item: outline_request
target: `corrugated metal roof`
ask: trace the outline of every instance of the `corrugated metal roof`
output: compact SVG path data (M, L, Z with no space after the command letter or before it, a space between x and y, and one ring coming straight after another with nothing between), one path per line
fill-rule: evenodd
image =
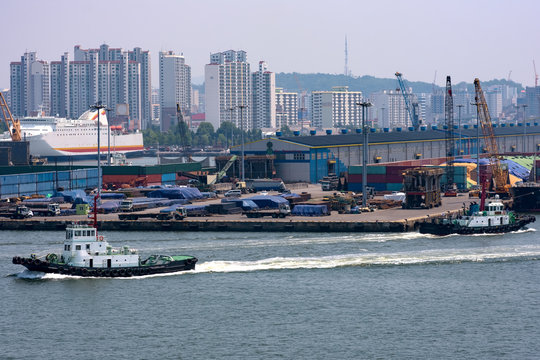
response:
M445 130L430 130L423 131L407 131L397 132L397 131L385 133L383 132L369 133L368 140L370 144L379 143L414 142L441 140L445 140ZM361 145L363 142L363 134L347 134L345 135L298 136L275 138L277 139L311 147L327 147L346 146ZM496 137L508 136L523 135L524 131L523 127L498 127L493 129ZM474 128L460 130L462 138L476 137L478 131ZM526 128L527 134L531 134L540 135L540 126L532 126ZM457 140L459 134L458 130L455 130L454 135ZM481 129L479 137L483 137Z

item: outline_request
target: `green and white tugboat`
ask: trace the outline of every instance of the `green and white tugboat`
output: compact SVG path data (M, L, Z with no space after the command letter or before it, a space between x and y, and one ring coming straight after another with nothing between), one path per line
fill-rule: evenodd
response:
M63 250L61 254L50 253L43 257L32 255L28 257L15 256L11 261L15 264L21 264L31 271L72 275L87 277L126 277L168 273L195 269L195 264L199 260L195 257L186 255L154 255L142 260L137 251L126 246L115 249L98 233L96 215L94 211L94 222L93 226L85 224L71 224L67 226Z
M420 233L425 233L437 235L464 234L503 233L519 230L528 224L536 220L535 216L529 215L519 215L505 209L503 202L497 197L484 207L484 198L481 204L471 204L464 215L431 220L431 222L421 223L419 229Z

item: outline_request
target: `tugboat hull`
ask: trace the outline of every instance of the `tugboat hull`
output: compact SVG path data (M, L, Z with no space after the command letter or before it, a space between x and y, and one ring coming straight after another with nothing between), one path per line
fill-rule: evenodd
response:
M520 216L515 223L503 225L471 227L465 227L450 223L444 224L433 222L420 223L419 232L425 234L430 234L442 236L453 234L471 235L472 234L497 233L505 233L518 230L524 227L531 222L535 222L536 218L530 215Z
M173 261L167 264L153 265L146 265L131 267L99 268L78 267L65 264L53 263L39 259L19 257L17 256L11 261L15 264L19 264L25 266L28 270L49 273L81 276L84 277L124 277L141 276L155 274L160 274L191 270L195 270L195 265L198 260L197 258L190 258L179 261Z

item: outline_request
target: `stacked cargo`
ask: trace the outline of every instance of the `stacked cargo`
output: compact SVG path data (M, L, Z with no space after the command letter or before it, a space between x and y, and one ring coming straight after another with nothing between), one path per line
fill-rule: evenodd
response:
M179 173L184 172L196 172L201 171L201 163L186 163L184 164L171 164L148 166L112 166L103 168L103 182L105 185L109 184L119 186L123 184L134 186L145 185L174 185L179 178Z
M0 194L1 198L11 198L23 196L42 195L46 196L52 194L55 190L60 188L64 190L84 190L88 188L94 188L98 186L98 169L87 168L83 169L55 171L6 175L0 176Z
M403 184L403 172L408 169L418 167L418 165L410 164L402 164L398 165L367 165L367 186L374 188L375 191L401 191ZM362 165L349 166L348 185L348 191L362 192ZM464 189L467 187L467 167L454 166L454 181L459 189ZM444 174L441 183L446 183L446 178ZM444 169L446 166L436 166ZM408 163L414 163L412 160Z

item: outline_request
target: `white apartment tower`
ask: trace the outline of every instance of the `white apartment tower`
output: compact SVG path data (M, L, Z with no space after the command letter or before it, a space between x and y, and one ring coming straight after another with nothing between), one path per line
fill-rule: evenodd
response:
M311 104L312 118L312 126L321 129L348 126L361 126L361 107L356 104L362 101L362 92L358 91L349 91L347 86L342 87L333 87L331 91L318 91L312 92Z
M251 101L252 99L252 92L250 80L250 68L245 51L238 51L230 50L224 52L216 53L210 55L210 63L205 66L205 101L206 121L212 123L215 129L219 128L222 122L226 121L230 121L238 127L243 127L245 131L253 128L253 124L251 115L252 111Z
M259 65L259 71L252 73L252 107L253 127L257 129L268 128L276 128L276 113L275 82L275 73L268 71L268 67L266 62L260 60Z
M392 90L388 91L384 91L372 94L371 99L374 106L374 111L378 112L379 126L385 128L407 127L410 123L405 105L405 101L401 91L395 91Z
M27 52L21 58L21 62L10 62L10 84L12 97L10 107L13 115L17 117L35 115L39 113L44 113L48 115L50 111L50 66L48 62L41 60L37 60L36 52Z
M276 127L280 128L284 126L294 126L298 125L298 93L286 92L283 91L283 88L276 88L275 99L276 97Z
M178 55L171 51L160 52L159 75L160 117L160 127L162 132L167 131L177 123L177 105L178 103L185 119L190 113L191 103L191 67L185 63L185 59L183 55Z

